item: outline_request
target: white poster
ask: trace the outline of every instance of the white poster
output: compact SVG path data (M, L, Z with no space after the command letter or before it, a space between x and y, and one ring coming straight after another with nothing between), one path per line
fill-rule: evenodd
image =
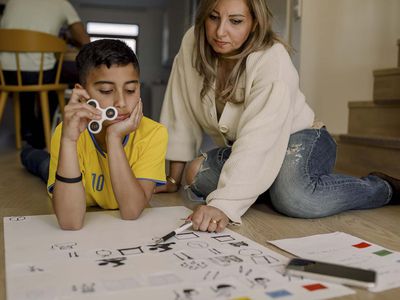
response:
M187 230L160 244L155 244L154 240L179 227L191 211L183 207L147 208L138 220L130 221L121 220L118 211L87 212L84 228L78 231L64 231L60 229L54 215L4 217L7 300L40 299L187 299L281 299L324 299L354 293L351 289L343 286L314 281L296 279L282 275L287 258L228 229L221 233L207 233Z

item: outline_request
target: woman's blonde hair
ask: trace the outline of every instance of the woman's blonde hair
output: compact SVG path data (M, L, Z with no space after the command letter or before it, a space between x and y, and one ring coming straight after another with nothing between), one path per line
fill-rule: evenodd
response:
M272 14L267 5L266 0L246 0L248 6L254 23L253 28L246 41L242 46L239 53L225 58L232 59L237 61L226 82L222 89L221 93L218 100L225 102L229 101L235 103L242 101L242 99L235 99L235 93L240 76L244 72L248 55L253 52L271 47L276 42L282 42L272 30L271 26L272 18ZM216 77L217 55L207 41L205 29L205 22L217 4L218 0L201 0L198 7L195 22L194 35L195 33L195 46L193 62L196 69L204 79L201 94L202 99L211 88Z

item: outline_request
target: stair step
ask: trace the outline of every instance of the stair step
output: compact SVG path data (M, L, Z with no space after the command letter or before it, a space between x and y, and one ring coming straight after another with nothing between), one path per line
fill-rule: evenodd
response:
M395 138L349 135L340 135L336 137L338 145L337 152L337 158L335 170L338 172L359 176L364 176L373 171L380 171L391 175L395 177L400 177L400 138Z
M372 136L395 137L400 138L400 100L392 100L382 104L371 101L359 101L349 102L348 106L349 108L349 114L348 133L352 135Z
M390 69L386 69L376 70L373 72L374 76L374 101L381 102L383 101L400 100L400 68L394 68Z

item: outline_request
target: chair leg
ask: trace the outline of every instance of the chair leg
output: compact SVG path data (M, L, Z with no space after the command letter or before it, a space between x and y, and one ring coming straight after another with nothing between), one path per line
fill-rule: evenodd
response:
M16 148L20 150L22 142L21 137L21 120L20 103L19 94L18 92L14 92L13 95L14 115L15 130L15 134Z
M57 91L59 107L61 115L63 115L64 111L65 103L65 99L64 90L59 90Z
M0 124L2 119L2 118L5 107L5 106L8 96L9 93L4 91L2 91L0 97Z
M50 125L50 118L49 107L48 96L47 92L40 92L40 100L42 113L43 123L44 133L46 145L47 150L50 151L51 130Z

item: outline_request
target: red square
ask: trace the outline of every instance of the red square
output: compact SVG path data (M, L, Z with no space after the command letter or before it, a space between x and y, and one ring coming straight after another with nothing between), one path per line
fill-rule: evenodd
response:
M304 285L303 287L309 291L314 291L322 289L326 289L327 287L319 283L315 283L317 284Z
M365 242L360 242L362 243L359 243L351 246L358 248L366 248L371 246L371 245Z

